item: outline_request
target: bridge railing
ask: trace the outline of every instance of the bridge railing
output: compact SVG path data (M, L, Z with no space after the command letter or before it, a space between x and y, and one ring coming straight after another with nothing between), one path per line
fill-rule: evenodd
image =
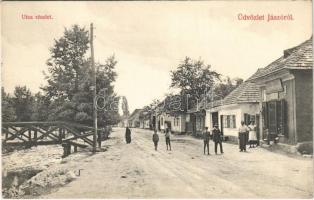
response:
M79 147L83 148L89 146L93 146L92 136L95 128L79 124L64 122L56 121L54 122L2 122L2 144L4 148L10 146L28 146L28 147L40 145L58 144L62 144L65 148L71 148L71 146L74 146L74 152Z

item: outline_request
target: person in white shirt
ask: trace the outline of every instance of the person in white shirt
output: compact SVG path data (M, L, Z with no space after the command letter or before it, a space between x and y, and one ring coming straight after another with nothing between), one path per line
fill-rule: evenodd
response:
M239 146L240 152L245 151L246 153L246 137L247 139L246 134L248 133L249 129L245 124L244 121L241 121L241 125L239 129Z

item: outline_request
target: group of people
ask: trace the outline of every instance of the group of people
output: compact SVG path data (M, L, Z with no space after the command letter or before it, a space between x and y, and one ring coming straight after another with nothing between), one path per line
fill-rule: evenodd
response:
M167 150L169 149L171 152L171 139L170 141L171 132L169 128L166 128L165 133L165 137ZM153 143L154 143L155 151L157 151L159 139L159 137L157 133L157 131L155 128L154 133L152 137Z
M203 132L204 150L204 155L206 151L207 148L207 153L209 156L209 143L211 137L215 145L215 154L217 154L217 150L218 144L220 147L220 153L223 154L223 145L222 147L223 135L221 131L220 131L217 124L216 125L215 123L214 128L212 131L212 136L208 130L208 126L207 128L206 126Z
M238 131L239 131L238 140L239 138L239 146L240 152L246 151L246 146L249 142L250 148L255 146L253 145L257 145L257 141L256 128L254 121L251 121L249 126L245 125L244 121L241 121L241 125ZM202 134L204 143L204 154L206 154L206 150L207 148L207 153L209 156L209 142L212 137L212 139L215 145L214 147L215 151L215 154L217 154L217 148L219 144L220 149L220 153L223 154L223 147L222 143L224 138L223 134L218 127L218 124L214 124L214 127L212 131L212 134L208 131L208 127L205 127ZM171 136L171 132L169 128L165 128L165 134L166 148L171 151L171 142L170 138ZM154 144L155 150L156 151L157 151L159 139L159 134L158 136L157 131L155 128L152 138ZM126 142L127 144L131 143L131 131L127 126L125 136Z
M253 148L257 146L257 140L256 127L254 121L251 121L249 126L246 126L244 122L245 121L241 121L241 125L239 129L239 137L238 135L239 142L239 146L240 152L246 152L246 147L249 142L250 148L254 147Z
M169 128L166 128L165 133L165 137L167 149L168 150L172 151L171 150L171 139L170 141L171 132ZM155 128L154 132L152 140L153 140L154 146L156 151L157 151L159 139L159 137L157 133L157 131ZM127 144L131 143L131 129L130 131L129 127L126 127L125 137L126 141Z

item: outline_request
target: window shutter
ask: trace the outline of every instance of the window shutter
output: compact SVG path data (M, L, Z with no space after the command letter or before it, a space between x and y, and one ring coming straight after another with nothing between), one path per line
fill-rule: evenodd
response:
M233 119L233 127L231 128L236 128L236 116L235 115L231 116L233 117L232 121Z
M282 114L281 118L282 130L282 134L286 136L287 138L288 136L287 121L287 109L286 102L283 98L281 101L281 114Z
M249 125L249 121L250 115L249 115L246 113L244 113L244 123L247 125Z
M268 105L267 102L263 102L262 105L262 110L263 124L265 128L268 128L268 114L267 109L268 111L267 106Z

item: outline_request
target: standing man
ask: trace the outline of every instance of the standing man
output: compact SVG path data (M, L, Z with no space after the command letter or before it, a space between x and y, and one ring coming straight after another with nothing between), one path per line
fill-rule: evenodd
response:
M217 156L217 147L218 143L220 147L220 152L221 154L225 153L223 151L222 143L223 139L223 135L219 129L218 126L218 124L216 124L215 123L214 128L212 131L213 136L213 140L215 144L215 153Z
M130 131L129 127L126 127L125 137L126 141L127 144L131 143L131 129Z
M157 131L155 128L154 133L152 139L154 143L155 151L157 151L158 144L159 138L158 133L157 135Z
M168 145L169 147L171 152L171 147L170 136L171 134L169 128L166 128L166 131L165 136L167 149L168 151Z
M245 151L246 153L246 134L247 134L249 130L247 126L245 125L244 121L241 121L241 125L239 129L239 146L240 152Z
M209 156L209 147L210 133L208 130L208 127L205 127L205 129L203 131L204 148L204 156L205 154L206 146L207 148L207 153Z

